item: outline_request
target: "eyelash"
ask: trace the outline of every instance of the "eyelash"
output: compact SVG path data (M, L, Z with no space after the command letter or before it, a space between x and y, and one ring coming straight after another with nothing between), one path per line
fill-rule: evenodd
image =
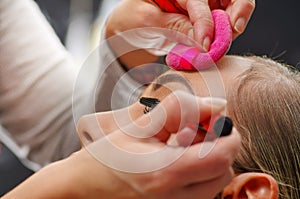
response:
M144 110L143 111L144 115L145 114L149 113L152 109L151 107L145 106Z
M148 113L154 108L155 108L156 105L160 103L160 101L158 99L154 98L149 98L144 97L140 98L140 103L144 105L145 105L145 107L143 111L145 115L146 114Z

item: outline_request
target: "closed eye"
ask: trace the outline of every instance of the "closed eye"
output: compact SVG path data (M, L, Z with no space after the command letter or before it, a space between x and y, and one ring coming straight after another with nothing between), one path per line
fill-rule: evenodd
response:
M187 88L190 92L190 93L194 93L189 81L182 76L176 73L171 73L173 74L167 74L159 77L153 82L151 91L156 91L158 89L162 86L168 83L173 82L179 83Z

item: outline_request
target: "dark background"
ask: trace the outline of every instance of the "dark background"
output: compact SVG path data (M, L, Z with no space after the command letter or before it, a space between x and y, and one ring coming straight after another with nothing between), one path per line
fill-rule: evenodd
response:
M248 25L244 33L233 42L229 53L242 55L246 54L265 55L278 61L293 65L300 68L300 0L256 0L256 8ZM63 43L64 43L67 28L69 21L69 10L70 0L35 0L39 5L56 31ZM97 13L98 6L101 6L101 0L94 0L94 13Z
M300 67L300 0L256 0L256 8L248 25L244 34L237 38L232 45L229 53L238 54L253 53L257 55L267 55L276 60L296 66Z

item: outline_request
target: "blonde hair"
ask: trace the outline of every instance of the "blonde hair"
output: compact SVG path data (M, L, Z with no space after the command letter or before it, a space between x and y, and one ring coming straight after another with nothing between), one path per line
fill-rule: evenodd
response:
M241 152L234 164L235 173L252 172L263 172L271 175L276 179L279 184L280 194L280 199L293 199L300 198L300 145L300 80L299 73L293 69L266 58L255 57L251 57L254 61L253 66L238 77L236 86L227 91L228 97L228 113L233 120L242 136L242 145Z

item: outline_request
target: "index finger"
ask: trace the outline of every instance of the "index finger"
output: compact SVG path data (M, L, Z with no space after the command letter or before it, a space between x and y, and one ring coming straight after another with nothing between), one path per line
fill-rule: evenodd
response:
M207 0L178 0L178 3L184 8L188 11L189 17L194 27L194 38L199 44L202 48L203 50L208 51L213 37L214 27L214 23L212 17L211 11Z
M238 0L230 2L226 9L226 12L229 14L234 33L233 36L233 38L235 38L242 33L243 33L250 19L255 8L255 0Z

